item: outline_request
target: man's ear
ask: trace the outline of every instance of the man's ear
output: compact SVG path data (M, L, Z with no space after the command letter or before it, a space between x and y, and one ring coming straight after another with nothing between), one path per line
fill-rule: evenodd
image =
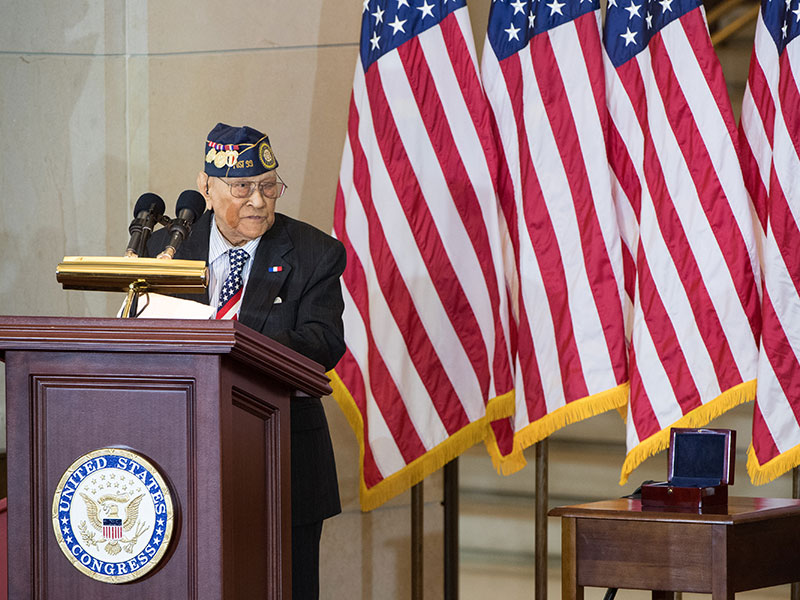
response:
M210 201L209 180L209 176L203 171L199 171L196 182L198 191L202 194L205 200L207 210L211 210L212 206Z

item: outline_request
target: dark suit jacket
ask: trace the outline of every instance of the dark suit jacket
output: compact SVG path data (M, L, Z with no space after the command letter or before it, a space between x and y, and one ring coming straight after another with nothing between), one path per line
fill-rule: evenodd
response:
M339 279L345 267L346 255L342 243L309 225L276 212L274 225L263 235L257 249L244 294L238 321L323 365L326 371L334 367L345 351L342 320L343 302ZM323 406L319 398L292 398L291 409L291 453L292 525L300 525L322 520L341 511L333 451ZM212 213L207 211L195 223L188 238L178 248L174 258L207 261ZM167 229L163 228L153 234L148 244L148 254L153 257L162 250L167 240ZM209 304L208 293L181 297ZM268 272L273 265L282 267L281 272Z

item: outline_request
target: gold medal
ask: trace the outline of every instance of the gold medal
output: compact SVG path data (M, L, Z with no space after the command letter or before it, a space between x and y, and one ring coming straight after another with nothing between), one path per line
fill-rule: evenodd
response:
M210 163L213 162L217 153L214 147L210 148L207 154L205 159L206 163Z

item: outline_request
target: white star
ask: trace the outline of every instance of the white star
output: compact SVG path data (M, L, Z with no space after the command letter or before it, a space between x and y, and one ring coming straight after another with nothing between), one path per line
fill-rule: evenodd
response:
M508 29L504 30L509 36L508 41L515 39L519 41L518 35L517 35L520 30L514 27L513 22Z
M397 5L398 11L400 7L403 6L409 7L407 0L397 0L398 2L398 7Z
M509 4L514 7L514 13L512 14L516 15L519 12L524 14L525 1L524 3L523 0L514 0L516 1Z
M790 7L791 0L786 0L786 9L787 11L791 8Z
M528 16L529 26L529 28L533 28L534 26L535 19L535 15L536 14L532 13Z
M372 13L372 16L374 16L376 20L375 24L377 25L379 23L383 22L383 15L385 11L378 7L375 13Z
M609 8L614 7L616 8L617 7L616 0L608 0L608 6Z
M558 0L553 0L552 3L547 5L551 10L551 16L557 13L563 16L563 13L561 9L566 3L558 3Z
M647 13L645 20L647 24L647 28L650 29L652 28L652 23L653 15L649 13Z
M405 33L404 25L408 20L399 20L399 18L396 14L394 22L387 24L393 28L393 36L399 31Z
M635 5L633 1L634 0L631 0L631 2L630 6L625 8L629 13L629 19L631 19L635 16L640 16L639 14L639 10L641 7L641 5Z
M798 7L793 11L792 11L796 16L796 22L800 22L800 4L798 4Z
M631 43L635 43L635 37L637 34L637 32L631 32L629 28L627 26L626 28L626 33L620 35L620 37L623 37L626 41L625 45L626 47Z
M671 5L671 4L673 0L659 0L660 5L661 4L662 8L662 12L668 12L666 11L672 12Z
M379 48L379 44L380 36L378 36L377 32L375 32L370 40L372 46L371 50L375 50Z
M781 28L782 33L782 37L785 38L787 35L787 25L785 22Z
M432 10L435 5L429 5L426 0L424 0L423 6L416 8L422 12L422 17L423 21L426 16L430 16L433 18Z
M369 1L371 0L364 0L363 4L363 8L362 12L366 12L368 9Z

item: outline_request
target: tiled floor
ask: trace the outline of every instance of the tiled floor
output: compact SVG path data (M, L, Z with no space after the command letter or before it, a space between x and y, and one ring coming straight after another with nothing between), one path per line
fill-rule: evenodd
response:
M532 566L505 566L471 565L461 563L459 584L460 600L534 600L534 575ZM736 594L737 600L790 600L790 586L786 585ZM548 598L557 599L561 596L560 573L560 564L549 564L548 575ZM651 596L650 592L637 590L619 590L615 600L650 600ZM607 590L598 588L585 588L585 600L602 600ZM709 594L682 594L682 600L710 600Z

